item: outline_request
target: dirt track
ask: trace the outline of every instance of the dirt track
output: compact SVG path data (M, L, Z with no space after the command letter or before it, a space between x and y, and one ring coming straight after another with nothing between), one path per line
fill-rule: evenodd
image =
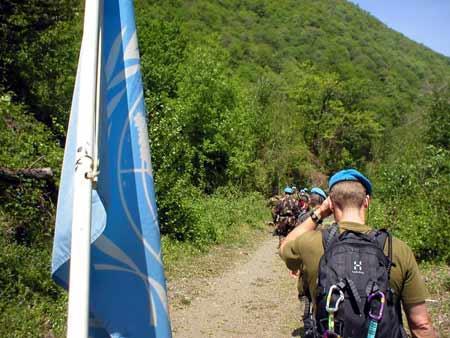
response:
M256 249L248 254L244 252L244 257L236 260L224 259L224 264L228 265L218 276L203 278L196 280L194 276L190 282L192 288L191 292L194 296L183 302L181 306L171 307L171 317L174 337L185 338L212 337L286 337L299 336L300 326L301 307L296 297L296 281L289 276L286 268L276 252L277 239L267 235ZM171 292L177 288L176 281L169 287L169 298Z

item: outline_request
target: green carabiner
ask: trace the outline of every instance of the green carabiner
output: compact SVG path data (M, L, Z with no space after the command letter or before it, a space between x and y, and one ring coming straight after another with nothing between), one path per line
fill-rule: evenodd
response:
M327 297L326 306L326 310L328 313L328 329L329 333L334 333L334 313L337 312L340 304L344 299L344 294L340 288L336 285L332 285L329 290ZM334 306L331 306L331 302L333 293L335 290L339 292L339 297L336 302Z

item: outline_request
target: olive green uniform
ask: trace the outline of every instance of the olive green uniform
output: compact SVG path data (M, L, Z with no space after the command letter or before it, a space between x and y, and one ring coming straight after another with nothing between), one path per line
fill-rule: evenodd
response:
M391 272L390 285L396 295L402 300L403 304L414 304L423 302L429 296L422 278L420 274L416 260L410 248L402 241L394 237L392 247L392 254L393 266ZM316 292L319 262L324 252L321 231L310 231L297 238L296 240L288 242L284 247L281 256L290 270L294 271L302 269L313 300L316 300ZM340 231L349 230L364 233L370 232L372 230L369 226L361 224L349 222L341 222L339 227ZM384 250L386 255L388 254L386 242Z
M298 292L299 297L305 296L304 283L303 277L304 273L303 268L302 266L299 271L299 277L297 282L297 286ZM328 217L324 219L322 224L318 226L317 230L324 230L331 226L334 222L334 217ZM305 220L310 216L308 215L309 216L304 219Z

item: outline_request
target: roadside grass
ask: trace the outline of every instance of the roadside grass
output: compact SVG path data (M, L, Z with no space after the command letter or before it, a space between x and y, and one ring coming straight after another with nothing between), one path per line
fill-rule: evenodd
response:
M214 240L193 242L180 242L165 236L162 240L163 257L169 293L169 302L172 308L182 307L190 304L191 300L201 292L202 283L206 283L208 278L219 275L230 267L230 263L239 261L240 258L245 258L249 253L262 239L267 237L268 230L264 223L270 219L270 213L262 196L257 194L251 194L244 196L227 196L221 195L198 201L196 207L199 212L199 223L201 228L207 227L214 231Z
M425 281L428 290L430 294L430 299L426 302L432 318L434 327L438 332L440 337L450 337L450 266L443 263L432 263L426 262L420 264L420 269Z
M229 246L244 244L250 239L255 230L260 230L264 228L264 224L270 217L270 213L268 209L265 205L265 201L262 195L254 193L246 195L235 195L231 194L215 195L199 199L192 202L197 222L193 227L208 235L191 242L180 242L168 236L163 236L162 241L162 248L166 274L170 275L172 270L184 264L184 260L207 254L211 248L218 245Z
M63 337L65 330L67 294L50 279L51 246L33 247L8 242L4 234L0 232L0 337L16 338L29 337Z
M228 242L221 244L211 246L204 250L199 250L191 245L187 244L181 244L177 245L175 251L173 248L169 255L169 259L165 258L165 270L167 281L169 304L172 310L190 305L192 300L201 294L205 286L210 282L210 278L219 276L236 264L246 259L262 240L267 237L267 231L261 228L255 228L244 225L235 233L240 235L235 242Z

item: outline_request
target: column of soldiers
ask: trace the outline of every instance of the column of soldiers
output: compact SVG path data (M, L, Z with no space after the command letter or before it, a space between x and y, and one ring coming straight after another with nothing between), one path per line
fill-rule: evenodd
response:
M325 193L322 189L315 187L310 191L306 188L299 190L294 186L287 186L284 190L284 196L274 195L269 201L269 206L271 207L272 217L272 223L275 228L273 234L279 237L279 244L281 244L284 238L298 225L307 217L309 212L321 204L327 197Z

